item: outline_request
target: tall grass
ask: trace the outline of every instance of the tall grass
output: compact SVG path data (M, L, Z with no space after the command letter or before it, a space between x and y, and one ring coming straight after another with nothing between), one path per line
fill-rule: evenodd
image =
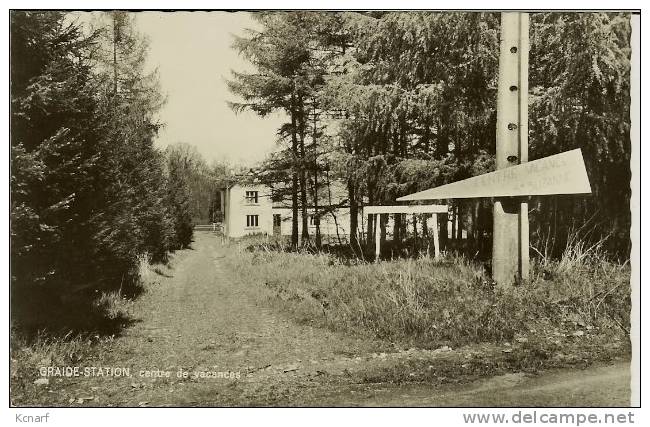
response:
M630 269L628 260L622 263L611 260L603 248L610 236L606 236L591 241L580 238L580 229L570 234L560 260L541 254L535 259L533 272L536 282L549 281L551 293L549 297L554 304L570 308L576 315L593 323L603 323L609 326L613 324L629 335L631 302L630 297Z
M252 247L239 243L226 259L232 269L258 296L277 304L302 322L318 322L333 329L364 332L380 338L428 347L511 340L516 336L539 330L576 330L587 327L619 334L629 329L629 269L626 265L614 264L585 255L579 249L567 252L575 258L534 264L533 281L518 287L495 287L481 265L460 257L448 256L438 262L430 258L402 259L376 264L343 260L330 254L284 251L280 246L267 247L263 244Z
M52 366L60 367L69 366L82 366L88 363L100 364L104 354L102 350L105 346L109 346L113 340L114 336L102 336L90 333L80 334L69 333L63 336L53 336L46 332L42 332L27 340L21 335L12 330L11 335L10 370L11 375L10 386L12 399L24 399L26 395L31 395L36 392L31 385L37 378L46 378L41 376L40 369ZM89 362L90 358L94 362Z

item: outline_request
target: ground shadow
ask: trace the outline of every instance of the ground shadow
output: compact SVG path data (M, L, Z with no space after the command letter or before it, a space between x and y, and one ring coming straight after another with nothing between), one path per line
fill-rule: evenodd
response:
M101 336L120 336L123 330L138 322L124 312L114 310L106 300L101 298L101 294L99 290L90 289L62 297L60 292L46 288L33 286L20 289L12 287L10 298L10 317L12 330L27 342L43 335L54 338L84 334L91 334ZM140 285L124 287L120 295L124 300L133 300L142 294L144 290Z

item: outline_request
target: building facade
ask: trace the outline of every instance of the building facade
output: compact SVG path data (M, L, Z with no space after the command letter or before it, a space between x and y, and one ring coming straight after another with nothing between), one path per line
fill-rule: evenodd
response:
M224 234L229 237L240 237L251 234L271 234L273 230L272 203L270 197L270 193L267 187L260 185L243 185L235 184L221 191L222 197L221 203L223 214L223 220Z
M223 215L223 227L225 237L238 238L246 235L259 234L281 236L290 236L292 225L292 212L290 208L279 204L274 204L271 199L271 188L258 184L235 184L221 190L221 207ZM349 208L344 207L328 209L325 214L323 206L319 210L319 215L316 215L316 210L312 207L307 209L309 233L311 237L316 234L317 223L319 223L321 235L326 239L338 241L346 241L349 233L350 219ZM299 236L302 232L302 218L299 213L298 227Z

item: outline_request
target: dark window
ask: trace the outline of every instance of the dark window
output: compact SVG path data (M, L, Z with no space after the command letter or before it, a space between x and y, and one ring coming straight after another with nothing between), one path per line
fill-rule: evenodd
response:
M273 223L274 227L278 227L281 226L281 215L279 214L274 214L273 217Z
M246 191L246 199L247 203L252 204L258 204L258 191Z
M259 215L247 215L246 218L246 223L247 227L258 227L259 223Z

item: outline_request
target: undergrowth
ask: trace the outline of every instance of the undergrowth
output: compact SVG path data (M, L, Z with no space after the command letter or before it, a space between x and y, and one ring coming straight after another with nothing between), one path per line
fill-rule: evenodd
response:
M108 348L123 329L132 322L132 310L135 298L155 284L155 277L166 267L150 265L146 260L142 259L139 266L137 289L121 287L114 291L101 291L86 293L81 293L63 301L59 300L50 301L40 298L30 304L32 316L31 323L16 322L17 317L12 312L12 323L10 341L10 366L12 395L20 395L21 391L39 377L39 368L50 366L60 367L84 365L84 361L91 359L96 363L100 363L103 357L104 349ZM34 311L39 307L47 304L51 305L39 313Z
M519 286L495 286L481 265L462 257L446 255L438 261L428 257L413 259L400 259L374 264L358 261L343 260L329 253L315 253L311 251L288 252L282 245L246 241L235 244L226 259L234 273L261 299L277 305L301 322L315 322L335 330L361 331L383 339L429 348L444 345L460 345L484 342L507 342L519 337L606 335L624 340L628 340L630 303L630 265L609 262L594 249L568 251L563 259L533 262L531 280Z

